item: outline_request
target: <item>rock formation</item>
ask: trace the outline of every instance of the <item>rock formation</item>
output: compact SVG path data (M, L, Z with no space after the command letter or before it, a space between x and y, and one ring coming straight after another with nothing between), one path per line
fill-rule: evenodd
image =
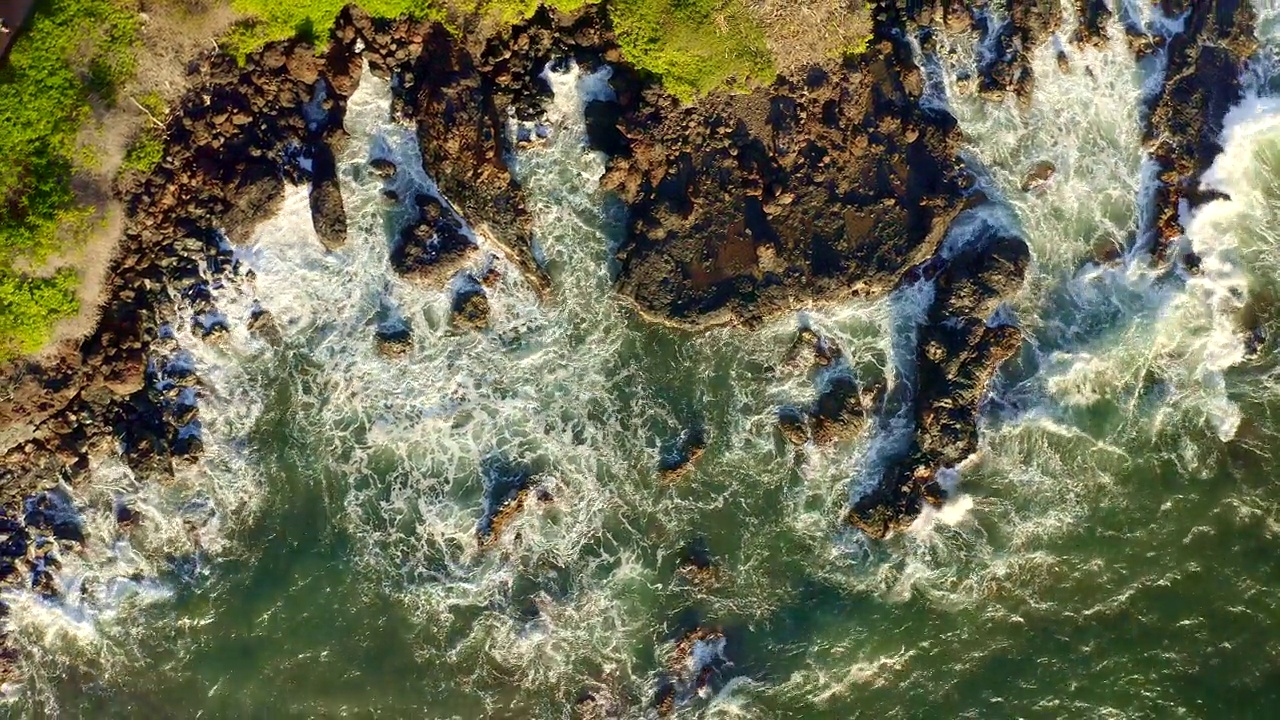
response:
M1241 74L1245 63L1256 49L1255 29L1256 13L1250 0L1206 0L1192 4L1183 31L1173 36L1168 43L1168 63L1164 84L1151 112L1145 135L1149 153L1158 165L1160 185L1155 192L1156 217L1152 252L1157 261L1165 260L1171 245L1185 232L1178 217L1183 203L1197 204L1199 179L1222 150L1220 142L1224 119L1229 109L1242 99Z
M992 314L1001 301L1020 290L1031 257L1024 241L987 224L947 263L935 279L936 295L917 337L917 372L913 402L916 435L906 457L886 471L884 479L855 500L847 519L871 537L880 538L913 522L923 501L938 504L945 499L937 480L937 471L960 464L977 450L978 411L989 382L1000 365L1019 351L1022 339L1021 331L1013 325L992 324Z
M618 256L621 270L617 286L647 317L693 327L759 320L791 309L800 303L882 295L894 287L908 269L933 255L948 225L960 209L964 177L956 157L959 136L953 117L921 108L922 79L907 44L885 29L867 53L830 67L812 67L803 77L783 79L747 95L713 97L687 107L657 87L633 93L620 72L620 153L612 158L604 184L618 193L631 211L626 237Z

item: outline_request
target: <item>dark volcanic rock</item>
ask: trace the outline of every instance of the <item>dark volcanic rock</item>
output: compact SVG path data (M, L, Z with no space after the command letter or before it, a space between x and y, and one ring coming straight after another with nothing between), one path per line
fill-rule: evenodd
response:
M857 434L863 430L871 414L883 398L884 386L882 382L863 383L845 359L844 352L836 342L806 327L800 330L788 354L788 361L809 353L814 369L826 369L819 376L819 395L808 409L786 406L778 409L778 427L784 438L794 445L803 445L810 439L820 445L829 444Z
M1106 0L1075 0L1075 7L1078 20L1077 28L1072 35L1072 42L1078 45L1100 46L1105 45L1107 40L1106 27L1113 14Z
M993 30L995 36L985 40L992 51L990 57L979 68L979 91L983 96L999 100L1012 91L1023 105L1029 103L1034 87L1034 75L1031 65L1031 53L1057 31L1062 22L1062 9L1060 0L1037 0L1033 3L1022 0L995 0L1002 3L1002 14L1007 20Z
M481 547L490 545L499 539L507 525L534 499L541 503L550 503L554 499L546 488L539 485L537 473L530 467L490 457L482 463L481 472L484 489L484 508L476 529L477 540Z
M455 292L451 304L451 323L458 328L476 331L485 329L489 325L490 306L487 294L484 287L474 278L468 277Z
M1158 164L1160 185L1155 198L1157 218L1154 230L1153 255L1160 263L1167 259L1168 248L1185 232L1178 218L1180 201L1193 199L1195 185L1222 149L1219 142L1226 114L1242 97L1240 78L1244 64L1257 47L1255 35L1256 13L1250 0L1207 0L1195 3L1185 21L1185 29L1169 41L1166 79L1149 118L1146 137L1149 152Z
M653 87L628 102L625 87L618 93L624 109L621 125L628 151L613 158L604 184L618 192L631 211L626 238L620 253L619 289L648 317L699 327L734 321L754 321L786 311L801 302L881 295L891 289L908 269L931 256L960 207L964 181L956 155L959 136L952 116L924 111L919 104L923 81L905 42L881 37L869 51L839 67L811 68L804 78L778 80L773 86L742 96L714 97L691 108Z
M374 335L378 352L386 358L397 358L405 356L412 350L413 344L411 330L407 324L396 322L394 323L382 323L376 327Z
M560 15L541 7L533 17L490 39L480 48L438 23L387 23L374 20L352 5L341 14L339 36L348 41L363 40L374 72L397 76L396 100L400 113L415 121L425 169L476 234L497 245L541 293L549 289L549 280L533 256L531 222L521 189L506 163L514 148L508 129L512 116L527 120L539 113L551 90L538 74L555 57L616 57L616 46L601 6L589 5L577 15Z
M347 238L347 219L337 175L336 160L332 148L326 143L316 143L313 151L310 196L310 205L313 224L318 237L327 250L332 251L345 245Z
M415 197L420 212L418 219L403 230L391 254L392 265L398 272L406 277L429 286L443 286L477 256L479 248L465 233L455 214L435 196L423 193Z
M676 482L685 476L705 451L707 444L707 439L704 429L700 427L696 427L683 431L674 447L659 460L659 478L664 482Z
M922 502L940 504L944 498L935 473L941 469L955 467L977 451L978 408L991 378L1004 361L1018 352L1023 336L1016 326L987 324L1001 300L1019 291L1031 256L1024 241L987 226L954 257L936 278L936 295L925 324L919 327L914 405L916 436L905 458L887 470L880 483L855 500L847 519L871 537L880 538L909 525L918 516Z

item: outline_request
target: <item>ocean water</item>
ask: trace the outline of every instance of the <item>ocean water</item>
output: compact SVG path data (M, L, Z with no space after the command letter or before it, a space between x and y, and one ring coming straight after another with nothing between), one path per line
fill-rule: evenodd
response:
M679 718L1003 717L1268 717L1280 694L1280 490L1272 450L1280 424L1280 383L1273 353L1250 354L1242 328L1259 325L1276 338L1277 238L1280 229L1280 93L1274 70L1280 15L1264 10L1261 53L1248 70L1249 96L1228 118L1224 152L1203 181L1231 195L1189 214L1185 248L1201 257L1200 269L1150 267L1147 234L1152 173L1141 148L1142 106L1164 72L1160 56L1135 64L1116 25L1108 48L1069 51L1070 72L1059 70L1051 43L1036 53L1037 93L1028 111L975 98L963 79L979 51L971 37L945 38L928 66L933 97L961 120L968 159L996 204L965 216L946 242L964 244L975 223L1004 223L1025 235L1035 256L1027 286L1000 311L1016 318L1028 336L1022 355L1002 370L983 413L981 453L955 475L951 502L885 542L869 542L839 524L840 511L912 429L903 408L914 372L914 331L933 290L924 282L878 302L805 309L752 332L727 328L697 335L641 323L611 291L609 262L621 215L597 186L605 161L584 146L583 101L607 95L607 71L547 70L557 95L547 109L548 141L518 152L514 169L530 195L539 251L550 266L554 290L544 303L504 259L478 258L474 273L498 267L490 330L479 333L449 327L450 288L417 286L392 272L387 249L408 211L385 202L367 160L393 157L400 196L435 190L421 170L412 130L389 121L389 88L367 74L350 106L340 171L351 228L347 247L326 255L312 231L303 189L251 238L231 238L243 272L214 291L231 332L213 344L192 338L186 316L152 352L157 369L194 368L204 458L167 487L141 486L118 459L101 463L89 487L65 495L90 532L85 552L62 556L61 602L7 595L29 678L2 707L14 717L287 717L563 718L586 691L613 704L617 718L648 718L681 634L698 625L724 630L724 643L701 642L695 665L722 656L707 693L677 692ZM833 371L886 379L892 388L881 422L833 447L790 447L774 430L778 406L809 401ZM474 540L493 476L533 472L552 502L530 502L492 546ZM799 326L812 325L842 343L850 363L815 374L785 358ZM659 481L658 463L690 428L705 428L708 450L678 482ZM391 317L413 327L413 350L397 360L377 354L373 329ZM694 542L714 557L714 575L695 582L678 569ZM272 311L283 340L274 346L246 329L255 303ZM1024 171L1047 159L1057 171L1043 189L1022 192ZM113 506L125 499L141 509L144 521L128 532L115 527Z

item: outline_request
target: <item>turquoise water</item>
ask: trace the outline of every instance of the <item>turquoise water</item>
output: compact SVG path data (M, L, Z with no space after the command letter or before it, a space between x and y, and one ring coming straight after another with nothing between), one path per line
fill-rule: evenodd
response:
M1274 357L1245 358L1237 315L1254 312L1275 336L1275 221L1280 218L1280 108L1268 99L1263 67L1260 93L1231 118L1227 151L1210 179L1233 196L1194 217L1187 241L1204 260L1200 276L1151 271L1134 236L1145 210L1139 105L1160 65L1135 66L1118 35L1112 48L1073 53L1073 73L1059 73L1050 47L1037 54L1038 96L1029 113L979 102L950 80L942 84L990 193L1005 206L982 217L1021 228L1036 256L1032 278L1008 307L1029 334L1024 354L1001 374L984 417L982 454L962 470L952 503L884 543L870 543L839 525L839 512L907 429L891 404L884 422L834 448L791 448L773 430L777 405L808 401L824 378L783 360L800 321L839 339L858 372L910 385L914 326L931 290L911 287L880 303L812 308L752 332L725 329L697 336L641 324L610 291L608 263L618 217L595 187L604 164L582 146L581 99L600 93L600 76L557 74L549 144L521 152L515 168L532 196L539 240L556 284L545 304L509 269L492 295L494 329L481 335L448 328L446 289L414 287L389 270L386 245L405 212L379 202L380 181L363 170L370 155L400 159L399 190L431 187L415 167L412 133L387 121L387 88L367 76L347 118L353 138L341 168L353 235L346 249L325 256L312 232L301 192L237 251L254 274L217 293L233 331L219 345L176 334L206 382L199 395L207 458L168 488L141 490L118 464L105 463L77 500L95 539L85 557L64 562L64 604L13 599L15 630L32 650L28 686L14 691L11 714L79 716L566 718L583 691L614 701L619 718L646 717L680 632L700 624L725 630L727 660L706 697L680 696L679 717L1265 717L1280 693L1280 637L1275 630L1280 574L1275 445L1280 406ZM526 508L492 548L474 541L488 468L503 464L531 468L555 501ZM657 461L685 428L705 426L710 446L693 471L676 483L658 482ZM373 322L390 305L412 323L416 345L403 360L383 359L372 346ZM717 567L713 580L699 585L677 571L687 545L702 537ZM126 537L107 522L111 497L139 495L147 520ZM285 340L276 348L243 327L255 298L274 313ZM1017 190L1024 167L1049 158L1059 171L1042 193ZM1091 262L1100 240L1127 250L1120 262ZM953 41L945 74L968 62L965 40ZM113 591L80 600L86 577Z

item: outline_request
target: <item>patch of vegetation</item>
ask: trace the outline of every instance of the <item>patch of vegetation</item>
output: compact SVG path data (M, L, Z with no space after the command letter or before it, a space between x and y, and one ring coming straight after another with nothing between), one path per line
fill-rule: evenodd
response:
M115 102L119 89L135 70L133 50L139 27L137 13L119 6L115 0L44 0L38 2L25 32L12 47L7 61L0 71L0 156L6 159L0 166L0 319L0 355L37 348L56 320L76 313L74 276L64 273L48 280L23 276L16 268L38 266L57 250L83 240L93 208L78 207L70 182L77 168L85 165L76 137L97 103L108 108Z
M47 339L57 321L75 315L79 310L77 295L78 279L72 271L63 271L50 278L34 278L0 268L0 362L37 351Z
M754 17L736 0L612 0L608 6L623 54L636 66L659 77L668 90L686 101L724 85L731 80L771 80L774 74L774 64L762 29Z
M163 123L168 114L168 107L159 93L151 92L132 99L151 122L142 128L129 144L121 166L121 171L130 171L145 175L155 169L163 159L165 146L165 133Z
M248 16L249 20L236 26L223 42L224 48L241 59L268 43L296 37L318 46L325 44L338 14L349 0L230 0L233 9ZM357 4L372 16L390 18L405 16L424 19L442 19L444 15L443 7L434 0L360 0Z

